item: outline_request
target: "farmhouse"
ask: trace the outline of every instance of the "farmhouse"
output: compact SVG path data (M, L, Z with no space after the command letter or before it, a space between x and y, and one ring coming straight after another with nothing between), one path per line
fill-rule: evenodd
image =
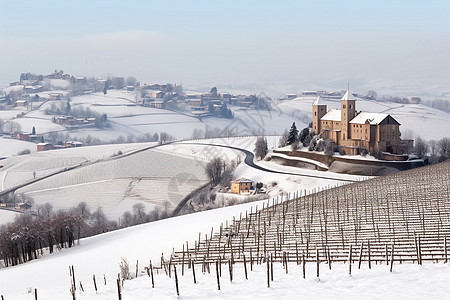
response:
M45 151L54 149L53 145L49 143L38 143L37 146L37 151Z
M243 178L241 178L231 181L231 192L236 194L249 193L253 183L251 180Z
M50 93L49 95L49 99L52 100L61 100L62 94L60 93Z
M26 107L27 105L27 100L18 100L15 102L15 106L18 107Z
M341 146L346 154L355 155L359 154L364 149L371 153L380 151L396 154L401 143L399 127L400 123L391 116L387 114L379 113L356 112L356 99L348 89L341 99L341 110L327 110L327 106L323 103L322 99L319 95L317 99L313 104L312 110L313 122L313 132L325 138L333 140L336 144Z

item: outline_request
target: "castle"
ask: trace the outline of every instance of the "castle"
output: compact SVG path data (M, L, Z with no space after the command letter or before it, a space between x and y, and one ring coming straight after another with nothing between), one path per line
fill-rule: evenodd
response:
M399 126L401 125L392 116L382 113L378 113L356 112L356 99L348 89L341 99L341 110L332 109L327 112L327 105L323 104L323 99L319 96L312 106L312 114L313 118L312 127L314 133L324 138L331 139L344 150L345 154L352 155L359 155L364 148L368 153L383 152L388 152L393 154L397 154L401 143Z

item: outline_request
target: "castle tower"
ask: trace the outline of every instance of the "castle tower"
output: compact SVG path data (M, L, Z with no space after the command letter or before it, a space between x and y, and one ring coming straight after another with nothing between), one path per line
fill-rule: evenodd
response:
M320 95L318 97L313 104L312 109L312 128L314 133L316 134L320 134L321 132L321 118L326 114L327 110L327 105L324 104L322 99Z
M355 105L356 99L353 95L348 89L341 99L341 139L344 140L351 139L350 132L351 132L350 128L349 123L355 116Z

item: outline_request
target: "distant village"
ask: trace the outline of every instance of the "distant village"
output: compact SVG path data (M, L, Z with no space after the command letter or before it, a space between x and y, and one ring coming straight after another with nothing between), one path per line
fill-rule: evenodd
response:
M19 80L11 82L0 94L0 110L17 110L17 117L21 117L25 112L35 110L48 101L52 101L52 106L44 112L52 117L52 121L69 129L74 129L86 127L102 127L107 120L107 115L83 114L77 113L70 109L70 98L79 95L87 95L93 93L101 93L105 95L111 90L124 90L136 93L135 101L129 103L130 106L141 106L174 110L199 118L210 117L233 118L233 113L230 107L252 108L259 109L271 109L273 101L288 101L300 97L318 97L339 100L344 94L346 90L333 92L321 91L304 91L298 94L292 93L276 99L272 99L263 93L256 95L237 95L226 92L219 92L216 87L212 87L209 92L203 93L184 92L181 85L166 83L168 84L142 84L133 77L113 77L106 79L88 78L84 76L75 76L65 73L61 70L55 70L54 72L44 75L25 73L20 74ZM46 143L43 136L37 135L33 132L24 131L11 125L12 126L3 126L3 134L8 134L17 139L36 143L38 152L57 148L76 147L82 146L82 142L72 141L66 141L55 144ZM417 97L396 99L403 103L420 103L421 99ZM354 95L361 98L372 100L376 99L376 92L370 92L366 95Z

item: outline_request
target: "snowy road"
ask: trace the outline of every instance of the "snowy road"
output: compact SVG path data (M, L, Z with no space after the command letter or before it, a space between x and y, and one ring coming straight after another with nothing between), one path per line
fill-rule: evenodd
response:
M345 179L341 177L325 176L300 173L285 172L274 170L269 169L258 165L254 163L254 154L251 152L245 149L227 145L214 144L198 143L186 143L182 143L184 144L202 145L207 146L222 147L230 149L237 150L243 152L246 156L244 162L249 166L256 169L266 172L285 175L290 175L308 177L313 178L333 180L343 182L341 181L350 182L355 182L355 180Z

